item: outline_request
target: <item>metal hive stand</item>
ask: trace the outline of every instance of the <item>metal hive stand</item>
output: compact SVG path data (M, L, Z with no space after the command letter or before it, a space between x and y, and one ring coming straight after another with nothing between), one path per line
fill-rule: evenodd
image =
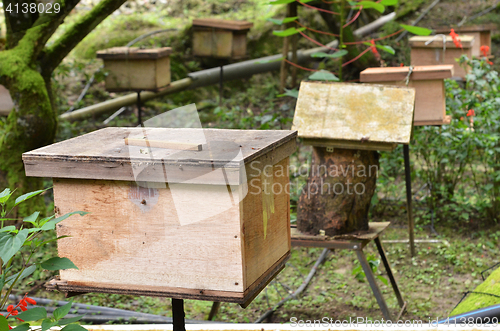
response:
M292 228L291 232L292 238L291 240L292 246L301 247L321 247L331 249L346 249L355 251L368 281L385 318L394 321L380 290L376 282L375 277L364 254L363 250L366 245L373 240L375 243L380 256L386 270L391 284L401 309L395 320L399 320L399 317L403 314L406 309L406 303L403 299L391 269L381 242L379 238L380 234L390 225L390 222L371 222L369 225L369 230L358 234L351 234L335 237L307 235L300 233L296 228Z

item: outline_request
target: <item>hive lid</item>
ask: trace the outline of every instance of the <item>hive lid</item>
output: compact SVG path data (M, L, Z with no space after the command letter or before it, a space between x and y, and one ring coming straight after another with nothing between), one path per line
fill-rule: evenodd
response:
M409 67L386 67L382 68L370 68L366 69L360 73L360 81L368 83L373 82L400 81L404 81L408 75ZM424 80L445 79L452 78L454 65L430 65L428 66L415 66L410 76L410 80Z
M304 138L306 143L319 146L330 146L340 148L375 150L392 150L398 144L409 144L412 132L415 95L415 89L379 85L315 82L302 82L300 88L293 124L293 129L298 130L299 137Z
M115 128L102 129L74 138L34 150L23 154L23 159L27 176L66 178L75 178L180 183L239 184L247 180L244 171L245 165L265 155L275 164L295 151L295 139L298 132L285 130L239 130L172 128ZM264 165L259 161L254 168ZM224 177L217 176L219 171ZM196 147L202 146L201 151Z
M157 48L145 49L134 47L114 47L108 49L97 51L97 57L102 59L111 60L141 59L156 59L165 57L171 54L172 50L170 47Z
M244 21L231 20L215 19L207 18L205 19L194 19L192 23L193 27L208 27L224 29L229 30L236 30L234 31L243 30L247 30L254 26L252 22Z
M410 45L411 47L432 48L443 48L443 38L438 36L414 36L409 39ZM474 42L474 36L464 35L459 35L458 37L460 40L463 48L471 48ZM446 48L457 48L454 43L451 36L446 36ZM433 41L426 45L426 42L430 41L431 40Z
M498 29L496 24L485 24L483 25L479 25L463 26L459 27L455 26L439 27L434 30L437 33L446 33L446 34L450 33L451 29L453 28L456 33L471 32L475 32L490 31Z

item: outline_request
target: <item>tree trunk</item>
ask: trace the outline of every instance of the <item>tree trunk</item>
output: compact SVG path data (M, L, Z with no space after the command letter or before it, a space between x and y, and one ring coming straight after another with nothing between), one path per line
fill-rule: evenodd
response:
M39 178L26 178L21 157L22 153L44 146L53 142L56 131L57 119L56 114L52 107L45 81L39 72L29 66L28 61L23 55L20 49L0 52L0 83L8 89L15 104L15 108L0 127L0 182L1 188L10 187L11 189L16 188L17 195L40 189L43 185L43 180ZM36 210L45 213L45 207L42 196L28 200L26 203L19 205L18 214L23 216Z
M311 170L306 184L302 191L298 204L297 219L298 230L304 233L316 235L322 230L329 236L344 234L359 231L368 230L368 213L372 197L375 191L377 173L379 166L379 154L375 151L367 151L343 149L336 149L332 152L327 152L326 147L313 147L313 160Z

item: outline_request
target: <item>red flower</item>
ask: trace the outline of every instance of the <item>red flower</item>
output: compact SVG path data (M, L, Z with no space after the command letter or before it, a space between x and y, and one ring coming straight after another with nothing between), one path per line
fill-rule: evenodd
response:
M463 45L461 43L460 39L459 39L457 34L455 33L454 29L451 29L450 34L449 34L452 38L453 42L457 48L463 48Z
M27 306L27 302L23 299L19 302L19 306L23 306L26 307Z
M466 116L469 116L467 117L471 116L475 116L475 113L473 109L470 109L467 114Z
M484 57L487 57L489 52L490 47L486 45L482 45L480 48L480 50L483 54Z
M13 316L19 315L18 314L19 312L17 310L13 310L9 313Z
M400 67L404 67L404 63L402 63L401 62Z
M379 54L377 49L375 45L375 42L372 38L371 43L373 46L370 47L371 52L372 52L377 59L378 61L380 58L380 54Z
M493 62L491 61L486 62L490 65L493 65Z
M33 305L36 305L36 301L34 299L27 297L24 299L29 303Z
M18 307L23 311L27 311L28 309L26 307L22 306Z
M9 305L7 308L7 312L12 312L12 311L14 307L13 305Z
M465 117L460 117L460 120L463 120L464 118Z

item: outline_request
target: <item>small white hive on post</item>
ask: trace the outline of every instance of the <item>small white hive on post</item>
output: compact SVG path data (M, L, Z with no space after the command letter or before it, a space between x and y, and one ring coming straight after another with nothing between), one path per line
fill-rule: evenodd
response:
M157 90L162 87L166 86L171 83L170 64L171 47L167 47L154 49L147 49L123 47L115 47L110 49L102 50L97 52L97 57L103 59L105 70L109 72L105 80L106 90L115 92L126 91L130 91Z
M245 21L226 20L218 19L194 19L192 24L193 28L193 52L195 56L231 59L240 59L246 57L247 43L247 34L253 23Z
M288 165L290 156L296 149L296 131L140 128L107 128L22 154L27 176L53 177L54 181L54 204L58 214L79 210L90 212L81 219L64 221L57 226L58 235L71 236L58 242L59 256L70 258L80 270L63 270L60 274L61 280L53 282L53 286L64 292L101 292L234 302L244 305L249 303L284 266L290 252L290 211Z
M475 41L472 48L472 55L479 58L484 56L480 49L480 47L484 45L489 47L489 51L487 52L487 56L491 56L491 35L492 31L496 30L497 26L494 24L485 24L483 25L464 26L458 27L447 27L439 28L435 30L436 33L449 34L452 28L453 28L456 33L463 35L473 36Z
M454 73L455 77L464 79L468 71L463 68L456 60L465 54L470 60L472 57L472 51L473 45L477 42L473 36L461 35L459 37L463 48L458 47L455 45L451 36L444 36L445 42L443 44L443 37L439 36L415 36L409 39L409 41L411 48L411 66L423 66L449 64L454 66Z
M444 80L453 77L453 65L436 65L434 66L417 66L412 68L411 75L409 67L398 67L368 68L361 72L359 80L363 83L367 83L398 86L406 86L407 78L409 82L408 86L416 89L416 95L414 121L414 126L431 125L438 125L449 124L451 121L451 116L446 116L446 102Z

